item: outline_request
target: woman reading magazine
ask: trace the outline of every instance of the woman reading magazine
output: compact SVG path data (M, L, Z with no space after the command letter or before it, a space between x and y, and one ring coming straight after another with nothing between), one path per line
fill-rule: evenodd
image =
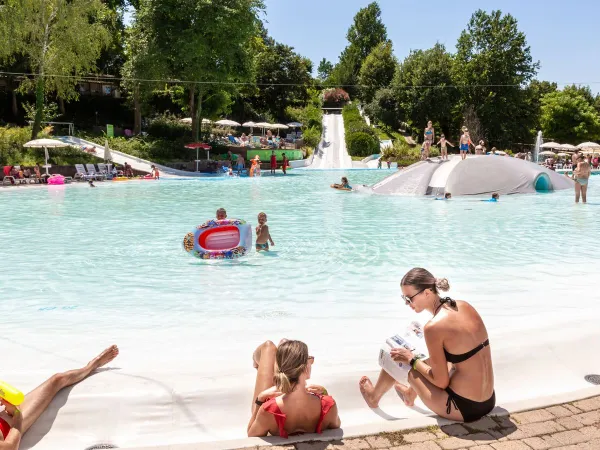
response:
M375 409L383 395L393 387L403 398L407 406L412 406L417 395L429 409L441 417L456 421L473 422L491 412L495 405L494 378L487 330L479 314L469 303L440 296L440 291L450 290L447 279L437 279L427 270L420 268L414 268L405 275L401 282L402 297L408 307L419 313L426 310L434 316L424 327L424 335L430 359L423 361L406 348L393 348L390 353L394 361L412 366L408 376L409 387L399 383L382 369L375 387L367 377L360 379L360 390L368 405ZM453 364L455 371L451 378L449 370Z

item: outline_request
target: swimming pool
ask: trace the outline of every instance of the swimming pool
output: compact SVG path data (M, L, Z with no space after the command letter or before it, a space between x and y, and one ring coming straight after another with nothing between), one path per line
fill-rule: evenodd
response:
M327 186L346 175L352 184L373 183L392 173L386 170L334 171L291 171L288 176L233 179L162 180L158 182L98 183L94 190L84 185L0 189L1 227L0 317L4 367L2 378L28 391L53 372L83 364L108 344L118 343L122 352L111 368L65 393L26 436L25 448L59 449L69 442L82 448L104 440L123 447L231 439L245 436L253 384L251 352L262 340L289 337L305 340L317 360L313 371L316 383L322 381L338 400L343 426L349 428L386 421L365 407L357 387L360 375L376 373L378 346L413 316L399 299L399 280L410 267L422 266L451 281L451 296L472 302L481 313L490 331L500 403L585 388L584 375L598 369L597 343L600 293L597 288L600 197L600 177L590 180L590 205L574 205L572 192L503 197L498 205L463 197L444 202L423 198L386 197L335 191ZM225 207L229 215L256 224L257 213L266 211L275 245L271 254L253 254L239 261L204 262L191 257L180 247L184 235L213 215L218 207ZM381 405L384 412L401 419L419 416L390 394Z

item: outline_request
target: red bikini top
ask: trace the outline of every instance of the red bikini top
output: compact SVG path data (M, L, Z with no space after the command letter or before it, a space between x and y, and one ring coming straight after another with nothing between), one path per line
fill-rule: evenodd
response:
M6 421L1 418L0 419L0 431L5 439L6 439L11 429L11 427Z
M265 411L274 415L279 431L279 436L283 438L289 438L288 434L285 430L286 415L282 413L276 401L276 398L272 398L262 406ZM322 424L326 415L336 403L331 396L311 394L320 398L321 402L321 413L316 428L315 433L322 434Z

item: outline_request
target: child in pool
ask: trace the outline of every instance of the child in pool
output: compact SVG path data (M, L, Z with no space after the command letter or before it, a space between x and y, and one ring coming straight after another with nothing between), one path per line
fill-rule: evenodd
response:
M346 190L350 191L352 190L352 186L350 185L349 184L347 177L342 177L341 180L341 184L334 184L330 186L332 188L342 190Z
M488 202L498 202L499 200L499 195L498 193L494 193L491 198L487 200L483 200L483 201Z
M448 192L447 194L446 192L443 198L435 198L435 200L447 200L451 199L451 193Z
M258 222L259 224L256 228L256 233L257 237L256 244L256 252L265 251L269 251L269 241L273 247L275 244L272 239L270 235L270 231L267 222L267 217L266 213L262 212L258 214Z
M227 214L225 209L223 208L219 208L216 212L216 220L223 220L227 218Z

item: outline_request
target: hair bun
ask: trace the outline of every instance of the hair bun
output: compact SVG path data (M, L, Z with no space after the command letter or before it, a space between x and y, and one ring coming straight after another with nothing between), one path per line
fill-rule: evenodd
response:
M448 281L446 278L438 279L436 277L435 285L438 290L441 291L445 292L449 290L450 288L450 286Z

